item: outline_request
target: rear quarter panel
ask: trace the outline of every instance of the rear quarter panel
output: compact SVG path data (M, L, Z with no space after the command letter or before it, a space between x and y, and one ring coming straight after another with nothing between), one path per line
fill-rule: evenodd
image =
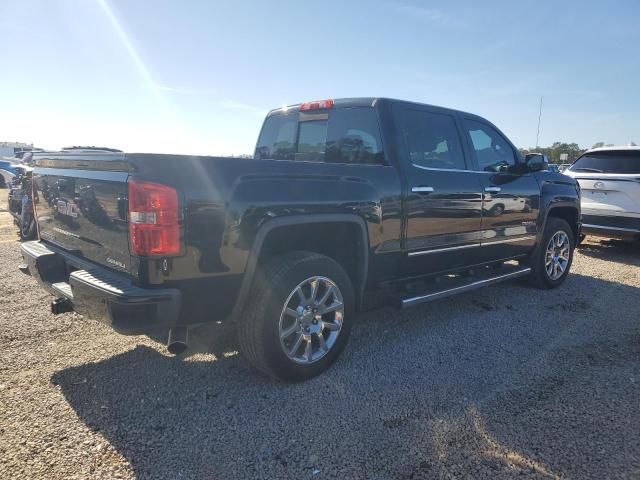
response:
M162 155L134 155L128 155L128 160L137 167L137 174L147 180L176 186L180 192L184 213L184 239L187 254L170 260L169 273L163 272L160 259L149 265L149 282L155 284L179 282L183 285L191 283L194 290L193 300L202 303L215 303L216 316L226 316L232 308L259 230L272 220L289 216L332 214L350 214L361 218L366 225L371 273L380 276L397 274L375 265L400 265L401 215L401 190L400 179L394 167L379 165L351 165L279 160L259 160L222 157L198 157ZM384 261L391 256L398 256L398 261Z

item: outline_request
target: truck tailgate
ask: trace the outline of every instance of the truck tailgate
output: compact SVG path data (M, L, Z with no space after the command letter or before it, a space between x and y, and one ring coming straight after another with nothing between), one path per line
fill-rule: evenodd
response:
M77 255L116 270L134 274L131 264L131 256L129 252L127 182L131 167L122 153L83 153L44 154L34 158L35 169L33 173L35 206L40 237L43 241L50 242Z

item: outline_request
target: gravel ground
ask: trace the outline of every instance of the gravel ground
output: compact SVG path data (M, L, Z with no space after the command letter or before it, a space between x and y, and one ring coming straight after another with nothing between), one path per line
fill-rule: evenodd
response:
M344 355L329 372L305 384L287 385L271 381L246 368L236 353L233 335L222 329L194 333L198 344L186 359L171 358L163 347L144 337L124 337L72 313L54 317L48 311L49 297L38 288L35 281L18 273L19 246L0 206L0 477L16 479L197 478L313 478L398 479L421 478L640 478L640 251L591 242L576 255L573 272L562 288L544 293L512 282L405 311L383 309L360 316Z

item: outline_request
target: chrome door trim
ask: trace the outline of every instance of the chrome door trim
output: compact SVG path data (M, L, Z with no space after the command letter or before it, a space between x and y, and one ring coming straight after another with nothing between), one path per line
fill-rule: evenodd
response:
M473 244L469 244L451 247L440 248L427 250L413 251L408 253L409 256L414 256L423 255L442 252L458 250L476 247L482 246L480 243L475 243Z
M530 235L526 236L522 236L515 238L509 238L485 242L462 245L457 246L425 250L413 251L408 253L408 256L414 256L425 255L435 253L445 252L465 249L477 247L494 245L499 244L533 240L536 239L536 235Z
M475 173L494 174L499 172L478 171L474 170L462 169L449 169L437 168L427 167L412 163L412 167L413 166L419 169L430 171L452 172L467 173Z
M434 188L433 187L425 186L414 186L416 187L412 187L411 190L414 193L427 193L434 192Z
M534 235L531 235L527 236L523 236L515 238L508 238L494 241L486 242L482 242L481 245L484 246L498 244L515 242L535 239L537 237Z

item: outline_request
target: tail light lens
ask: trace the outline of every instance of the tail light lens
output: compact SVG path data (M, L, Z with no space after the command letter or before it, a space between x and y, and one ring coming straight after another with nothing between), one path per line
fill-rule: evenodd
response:
M168 186L154 183L129 180L128 187L129 224L130 247L133 254L143 256L167 256L179 254L181 249L178 199L176 190Z

